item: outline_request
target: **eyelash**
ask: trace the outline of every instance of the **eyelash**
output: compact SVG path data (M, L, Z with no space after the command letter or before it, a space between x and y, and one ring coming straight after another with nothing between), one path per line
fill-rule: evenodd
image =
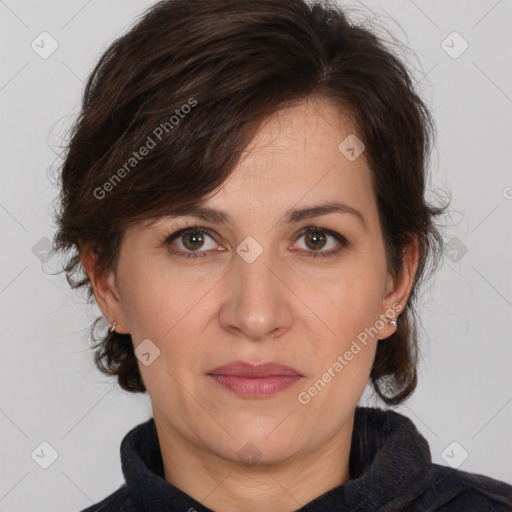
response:
M334 257L344 248L350 246L350 244L345 237L336 232L319 227L313 226L309 226L300 231L298 238L310 232L323 234L332 236L338 241L341 247L327 252L317 251L304 251L310 255L308 256L313 258L320 257ZM210 230L196 226L191 226L179 230L165 236L161 241L161 246L170 246L174 240L186 234L193 233L199 233L209 235L215 242L215 238ZM199 251L185 252L177 250L169 250L171 254L186 258L197 258L207 256L210 251Z

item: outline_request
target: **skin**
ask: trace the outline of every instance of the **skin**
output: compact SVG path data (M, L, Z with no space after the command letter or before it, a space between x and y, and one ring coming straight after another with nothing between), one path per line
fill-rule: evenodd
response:
M263 123L228 179L204 203L231 213L235 222L225 225L194 218L165 218L150 227L143 221L124 232L117 268L102 276L94 275L92 253L85 250L81 259L91 280L100 310L119 333L130 333L135 347L148 337L161 352L151 365L138 364L152 404L167 480L209 508L219 511L293 511L350 478L348 465L355 408L368 380L377 346L397 329L386 321L378 336L370 337L366 345L308 404L299 403L298 394L309 389L348 348L364 329L374 325L394 304L403 309L409 296L418 260L416 239L407 247L402 275L396 281L388 274L377 206L364 154L350 162L337 147L351 131L341 125L339 112L327 101L309 101L278 112ZM259 363L274 361L294 367L304 378L284 391L262 398L241 397L221 386L206 374L215 367L237 360ZM288 209L315 205L338 200L359 210L366 221L366 228L354 214L332 213L291 224L277 224ZM160 243L167 235L190 225L208 228L213 238L205 235L203 245L183 235L166 248ZM237 254L236 247L250 235L264 250L251 264ZM299 235L308 226L327 228L344 236L351 244L343 248L331 234L317 242L311 234ZM237 453L250 442L259 450L257 463L241 461ZM170 248L183 253L202 252L203 257L189 259L169 253ZM311 257L313 253L330 251L341 248L334 257Z

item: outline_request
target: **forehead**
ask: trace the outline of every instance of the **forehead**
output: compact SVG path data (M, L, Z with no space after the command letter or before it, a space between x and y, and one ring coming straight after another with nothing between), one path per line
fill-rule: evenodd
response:
M377 229L378 217L370 171L364 153L350 161L338 147L353 131L351 118L345 116L331 103L319 101L309 101L278 111L263 121L251 141L245 149L230 175L218 189L194 206L170 212L169 217L194 217L216 223L242 226L253 229L261 229L260 220L266 224L291 223L333 212L348 213L361 224L366 231ZM156 219L148 221L147 226L161 223Z
M371 172L363 152L354 160L349 160L339 148L340 144L350 136L358 136L353 131L351 119L343 117L339 110L330 103L319 101L310 101L276 112L262 123L226 181L205 201L209 205L221 209L246 212L251 214L282 216L285 211L313 204L328 202L334 203L339 202L362 212L365 218L371 219L376 213L376 202L372 184Z

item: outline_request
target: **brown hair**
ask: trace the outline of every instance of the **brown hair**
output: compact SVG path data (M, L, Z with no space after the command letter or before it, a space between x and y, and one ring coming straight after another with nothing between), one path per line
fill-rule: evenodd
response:
M430 261L436 267L442 252L442 239L433 219L447 208L428 205L425 196L427 165L435 129L429 110L415 91L408 70L376 34L351 21L340 6L292 0L166 0L148 9L132 28L105 51L86 83L81 113L74 124L60 173L61 187L54 250L71 253L63 269L72 288L86 287L89 302L95 294L80 261L80 253L90 246L98 257L94 268L99 275L116 267L122 234L127 227L142 220L157 218L197 203L224 182L262 121L275 111L310 98L328 100L349 116L366 148L364 155L371 169L385 245L389 272L397 278L402 268L403 249L414 235L419 243L419 264L409 301L400 316L396 332L379 344L370 377L377 394L388 404L398 404L413 392L417 384L418 319L412 304ZM100 371L117 377L120 387L131 392L145 392L130 335L106 332L97 338L95 361Z

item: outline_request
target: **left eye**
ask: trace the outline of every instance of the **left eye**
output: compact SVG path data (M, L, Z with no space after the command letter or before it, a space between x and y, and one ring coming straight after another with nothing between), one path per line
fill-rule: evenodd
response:
M169 250L173 254L188 258L201 257L206 255L213 250L222 250L208 230L204 228L189 228L180 230L164 238L163 245L171 247L176 239L178 243L178 250ZM340 234L323 228L313 227L307 227L299 233L299 240L304 236L306 246L300 249L309 256L313 257L322 256L332 256L336 254L344 247L349 245L348 241ZM205 241L208 237L213 243L209 247L205 246ZM323 249L330 246L330 250L319 251ZM328 242L329 238L333 239L330 244Z
M186 251L191 251L192 253L199 252L207 252L195 250L203 247L206 236L207 237L214 241L214 239L207 230L196 228L190 228L185 230L181 230L168 236L165 240L165 245L171 245L175 239L181 244L180 251L170 251L173 253L178 254L185 253L184 257L198 257L194 254L189 255ZM211 247L207 248L207 250L215 249L215 244Z
M346 238L336 232L321 228L309 227L300 232L299 239L305 236L306 252L311 252L307 249L312 249L310 256L314 257L319 256L332 256L336 254L344 247L348 245ZM328 241L329 237L334 240L331 244L331 250L320 251L317 249L324 249L329 246Z

